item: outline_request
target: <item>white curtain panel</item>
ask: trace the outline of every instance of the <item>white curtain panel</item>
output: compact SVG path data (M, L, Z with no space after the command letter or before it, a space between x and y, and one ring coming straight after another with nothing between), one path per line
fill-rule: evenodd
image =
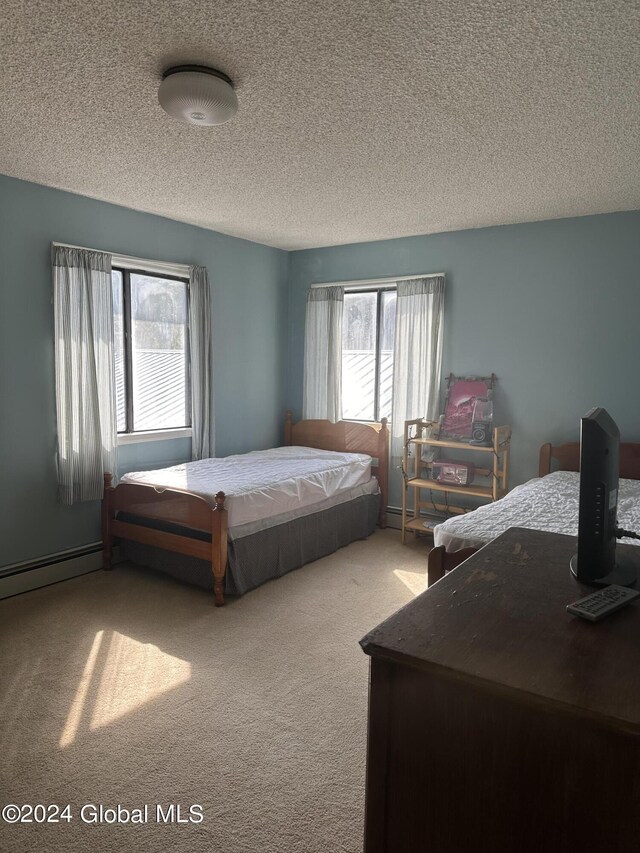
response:
M209 276L206 267L192 266L190 270L189 305L191 394L192 414L192 461L211 457L214 453L215 444L212 390L212 330L211 300Z
M303 406L303 419L325 419L335 423L342 419L342 343L344 287L328 287L310 288L307 299L305 333Z
M420 417L437 420L438 416L440 377L441 373L444 312L444 298L445 280L443 275L397 282L397 293L394 350L393 392L391 454L393 467L400 467L403 451L404 421Z
M111 274L111 256L103 253L57 246L52 246L54 299L57 430L58 497L63 504L70 505L77 502L101 499L103 495L103 472L111 472L116 480L117 472L117 441L112 287Z

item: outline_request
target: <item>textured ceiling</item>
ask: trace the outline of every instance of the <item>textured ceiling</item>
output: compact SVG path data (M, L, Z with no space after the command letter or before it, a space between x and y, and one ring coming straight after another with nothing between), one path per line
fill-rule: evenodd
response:
M287 249L328 245L499 224L640 208L640 0L403 0L183 0L2 0L0 15L0 172ZM176 123L159 108L156 93L163 69L179 63L211 64L232 77L240 103L237 116L225 125L206 129Z

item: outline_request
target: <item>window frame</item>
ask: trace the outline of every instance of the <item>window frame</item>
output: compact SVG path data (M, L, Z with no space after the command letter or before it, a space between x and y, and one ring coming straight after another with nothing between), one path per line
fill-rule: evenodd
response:
M346 418L349 422L360 423L380 423L380 386L382 325L381 321L382 315L382 294L386 292L393 292L397 294L397 285L393 284L388 286L378 286L364 287L360 286L351 288L345 286L344 291L345 298L348 294L359 294L376 293L376 315L375 356L374 389L374 417L373 421L369 419Z
M190 296L189 277L150 270L141 267L112 263L112 270L122 275L122 292L125 398L125 431L117 431L117 444L139 443L154 440L188 437L192 437L191 392L190 326L189 319ZM133 430L133 375L131 317L131 274L161 279L177 281L185 285L186 289L185 360L186 390L185 399L185 412L187 423L180 427L165 427L154 430Z

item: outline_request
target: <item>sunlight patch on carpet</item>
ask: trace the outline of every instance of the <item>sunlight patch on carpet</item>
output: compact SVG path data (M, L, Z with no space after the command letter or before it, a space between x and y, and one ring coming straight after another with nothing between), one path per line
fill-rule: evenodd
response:
M139 641L115 631L99 631L95 637L59 743L60 747L67 747L75 741L83 720L90 720L88 730L93 731L112 723L189 680L191 676L191 663L165 653L156 646Z
M426 574L421 572L412 572L398 569L394 571L394 575L416 596L425 591L427 587Z
M189 680L191 676L191 663L167 654L152 644L145 644L117 632L113 632L99 687L90 727L94 730L110 723Z
M83 713L98 655L103 641L104 631L99 631L95 636L86 664L66 721L64 729L59 742L60 748L65 748L74 742Z

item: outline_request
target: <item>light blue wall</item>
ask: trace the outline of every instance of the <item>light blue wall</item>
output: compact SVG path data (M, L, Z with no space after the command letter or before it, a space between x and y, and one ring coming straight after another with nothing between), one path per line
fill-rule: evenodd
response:
M513 425L511 487L536 474L538 449L544 441L578 440L579 418L593 405L605 406L619 425L624 440L640 441L640 211L524 224L294 252L290 255L288 405L301 414L305 303L307 289L312 282L345 280L445 271L447 279L443 373L487 375L493 372L499 377L496 399L496 417ZM396 506L401 498L397 474L390 502Z
M577 439L578 419L591 405L604 405L616 419L626 440L640 440L640 403L638 397L640 358L640 212L550 221L287 253L177 222L0 176L0 567L99 540L99 516L97 503L65 508L56 502L54 377L49 243L53 240L144 257L207 265L212 281L214 345L214 384L217 454L221 455L279 444L283 409L301 412L305 300L310 282L445 271L447 278L444 372L498 374L497 416L514 426L511 486L535 474L540 442ZM121 448L120 470L153 467L189 458L189 441L175 440ZM399 503L400 491L396 477L391 503Z
M162 218L28 183L0 176L0 566L35 558L99 540L99 504L89 503L66 508L56 502L55 449L55 411L50 256L50 241L61 241L145 258L206 265L211 277L214 345L214 390L217 455L273 446L281 441L286 377L287 256L285 252ZM190 441L173 440L121 448L120 468L152 467L189 458Z

